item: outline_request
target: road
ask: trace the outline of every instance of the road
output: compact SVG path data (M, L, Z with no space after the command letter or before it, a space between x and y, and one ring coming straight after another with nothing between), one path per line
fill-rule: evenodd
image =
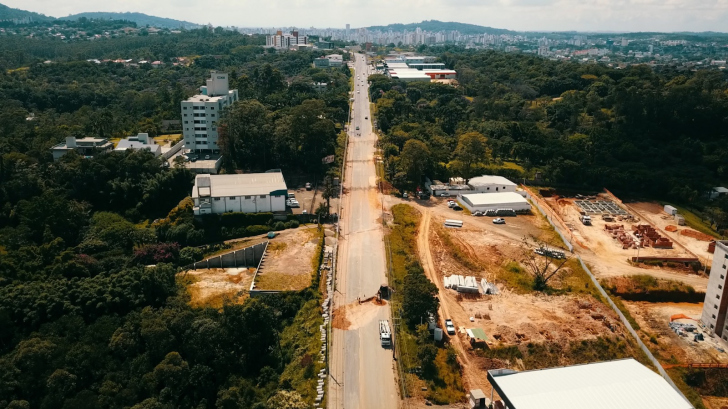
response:
M381 217L381 198L377 188L377 180L374 159L376 135L372 130L369 101L366 80L368 72L365 56L355 53L355 86L344 180L345 195L342 199L341 228L338 255L339 262L336 274L336 291L334 295L334 309L349 304L356 304L359 297L363 299L375 295L382 283L386 283L385 258ZM399 404L398 389L394 373L394 364L392 350L383 348L379 341L378 320L390 318L389 306L377 308L376 315L368 316L368 322L360 322L349 330L334 329L332 337L329 388L327 396L328 407L333 409L346 408L397 408Z

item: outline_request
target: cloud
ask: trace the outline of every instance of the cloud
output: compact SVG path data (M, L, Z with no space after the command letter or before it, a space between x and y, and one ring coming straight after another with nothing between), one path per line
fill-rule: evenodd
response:
M348 22L353 27L399 23L409 23L433 19L462 22L516 30L547 31L577 30L584 31L728 31L728 0L416 0L393 1L389 0L193 0L109 0L101 3L89 0L3 0L7 6L34 11L58 17L86 11L137 11L152 15L215 25L253 27L330 27L343 28Z

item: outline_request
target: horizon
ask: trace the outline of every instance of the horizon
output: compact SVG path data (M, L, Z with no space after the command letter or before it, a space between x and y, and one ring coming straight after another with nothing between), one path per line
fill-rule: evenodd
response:
M382 0L374 0L369 7L349 0L339 0L333 3L313 0L304 7L278 8L280 0L272 0L256 7L251 14L250 7L225 0L213 0L202 5L190 0L177 1L163 0L151 4L139 0L107 2L106 10L99 10L97 3L86 0L72 0L65 2L49 2L45 0L6 0L0 2L8 7L30 11L58 18L86 12L127 13L143 13L151 16L186 21L194 24L248 28L278 28L283 27L344 29L347 23L353 28L359 28L397 24L416 24L430 20L468 24L518 32L551 33L567 33L572 32L602 34L637 33L728 33L728 2L717 0L696 4L688 0L672 0L659 5L649 0L625 0L609 3L599 0L592 0L585 4L570 0L494 0L488 4L476 4L476 0L416 0L421 7L387 3ZM432 7L441 9L437 16L432 15ZM562 15L569 15L569 22L564 24ZM401 16L399 21L392 21L392 16ZM474 15L484 16L475 21ZM412 22L404 23L404 18Z

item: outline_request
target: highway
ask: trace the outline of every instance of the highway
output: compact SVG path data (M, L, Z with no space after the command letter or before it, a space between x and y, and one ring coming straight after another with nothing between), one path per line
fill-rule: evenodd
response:
M381 198L378 191L374 157L377 136L372 130L368 91L366 80L369 73L365 55L353 54L355 58L355 83L345 171L338 256L339 261L336 274L336 291L334 295L334 310L349 305L355 310L358 298L364 299L375 295L381 283L386 283L385 259L381 215ZM378 408L385 409L399 407L398 387L396 383L392 350L383 348L379 342L378 321L382 319L391 319L389 305L374 309L374 313L359 317L348 330L334 329L330 354L330 375L328 384L327 403L330 409Z

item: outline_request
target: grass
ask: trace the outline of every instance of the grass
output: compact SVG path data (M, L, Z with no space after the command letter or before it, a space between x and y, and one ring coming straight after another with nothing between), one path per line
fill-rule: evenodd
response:
M182 138L182 134L169 134L165 135L160 135L156 137L153 138L156 143L159 144L163 144L165 140L170 140L171 144L173 145L180 141Z
M620 298L616 296L610 297L614 303L627 320L632 328L636 331L641 330L639 325L624 304Z
M677 281L671 280L658 279L648 275L635 275L630 276L610 278L601 280L601 286L614 295L630 301L669 302L699 302L703 301L705 294L701 292L697 292L693 287Z
M684 207L673 205L684 218L687 226L688 226L700 232L711 236L717 239L721 239L723 237L715 231L710 225L703 221L701 217Z
M690 402L695 409L706 409L703 403L702 398L697 390L687 384L686 379L689 378L692 373L688 368L671 368L666 370L668 374L675 384Z
M257 290L282 291L296 291L304 289L311 284L311 276L306 274L289 274L265 271L267 272L257 273L255 281Z
M516 261L513 260L508 262L502 267L501 271L498 275L498 279L503 282L513 291L519 294L525 294L533 292L533 280L530 274Z
M511 169L516 170L521 172L525 172L524 168L516 163L512 162L504 161L500 167L500 168L507 169Z

